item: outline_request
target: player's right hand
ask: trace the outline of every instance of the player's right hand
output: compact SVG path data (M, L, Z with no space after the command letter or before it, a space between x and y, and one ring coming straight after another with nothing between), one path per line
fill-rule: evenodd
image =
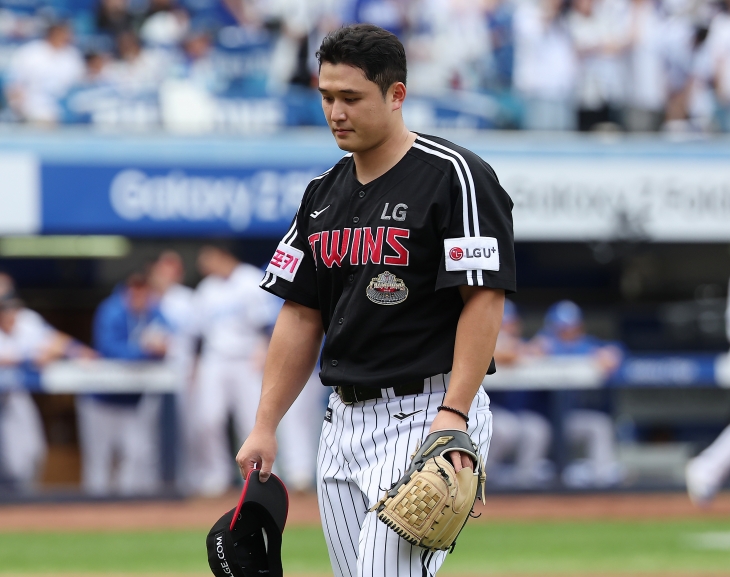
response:
M272 468L278 449L275 432L269 432L255 427L243 444L236 457L236 461L240 469L244 479L246 479L250 471L255 468L259 470L259 479L263 482L267 481L271 473Z

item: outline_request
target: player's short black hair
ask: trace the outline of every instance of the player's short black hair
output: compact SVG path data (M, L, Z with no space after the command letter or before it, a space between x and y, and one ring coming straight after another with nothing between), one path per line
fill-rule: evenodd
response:
M407 66L405 50L397 36L382 28L369 24L358 24L342 27L329 33L323 40L316 54L320 67L325 62L332 64L345 64L361 69L368 80L376 83L380 88L384 97L393 83L400 82L406 84L407 74Z

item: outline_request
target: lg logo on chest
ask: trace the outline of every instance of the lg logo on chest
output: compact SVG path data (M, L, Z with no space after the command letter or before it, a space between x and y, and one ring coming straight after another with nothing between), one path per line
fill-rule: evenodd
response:
M397 203L389 215L389 203L385 203L381 217L382 220L393 220L401 222L406 220L406 211L408 207L405 203Z

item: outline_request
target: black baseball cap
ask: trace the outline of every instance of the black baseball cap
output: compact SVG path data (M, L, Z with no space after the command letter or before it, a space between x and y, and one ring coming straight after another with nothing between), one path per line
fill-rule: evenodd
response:
M259 479L259 470L252 470L247 478L237 507L224 514L214 525L206 538L209 565L215 577L283 577L281 554L282 535L288 512L288 493L282 481L272 473L264 484Z

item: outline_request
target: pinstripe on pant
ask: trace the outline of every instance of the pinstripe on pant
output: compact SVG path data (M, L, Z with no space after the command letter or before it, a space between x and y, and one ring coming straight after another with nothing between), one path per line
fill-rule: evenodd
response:
M402 476L417 445L425 437L443 399L450 375L439 375L425 380L424 394L393 398L392 390L384 389L384 398L345 405L334 392L330 397L331 422L324 421L318 456L318 499L324 532L335 577L426 577L435 575L445 558L446 552L430 552L411 545L377 519L375 513L368 513L368 509ZM469 433L486 461L492 429L488 395L480 388L469 412Z

